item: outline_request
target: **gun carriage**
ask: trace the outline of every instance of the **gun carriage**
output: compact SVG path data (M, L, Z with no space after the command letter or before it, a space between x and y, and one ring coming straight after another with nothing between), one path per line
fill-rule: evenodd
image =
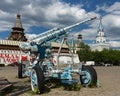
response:
M19 65L18 70L18 77L22 79L23 75L27 76L31 78L31 87L32 91L35 91L36 86L39 90L41 94L42 93L44 92L44 87L45 81L51 78L56 78L60 79L62 83L69 84L71 84L78 83L80 79L82 85L88 86L91 85L95 85L97 81L97 75L95 69L91 66L83 66L80 61L79 64L78 62L76 69L73 67L75 64L73 61L73 54L71 50L70 50L70 54L69 57L70 57L72 62L68 64L65 68L61 68L59 63L59 59L61 56L60 54L64 41L66 41L69 33L68 31L84 23L92 20L96 18L97 17L91 18L90 18L83 21L67 27L59 29L60 28L56 28L52 29L40 34L39 35L28 42L24 43L25 44L20 45L21 50L25 52L28 52L35 57L30 61L20 61L23 63ZM51 41L59 38L62 37L63 39L60 45L57 58L57 64L56 67L53 63L53 57L51 49ZM73 74L77 74L79 76L79 80L73 77ZM69 50L70 48L71 49L68 43L67 43Z

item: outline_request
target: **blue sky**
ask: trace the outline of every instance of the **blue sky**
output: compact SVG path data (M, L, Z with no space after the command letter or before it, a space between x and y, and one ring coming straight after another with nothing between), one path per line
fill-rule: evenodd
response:
M0 7L0 39L6 39L10 34L12 30L11 28L13 27L16 19L16 14L19 12L21 15L21 19L27 38L31 38L43 32L56 27L64 27L69 25L74 24L80 21L86 19L84 18L89 18L95 16L104 18L102 20L104 28L105 33L107 37L107 38L113 47L117 47L120 46L120 1L118 0L1 0ZM81 25L71 31L71 34L74 34L74 36L76 39L78 34L82 34L84 42L87 43L91 43L95 40L97 33L99 21L99 19L98 19L91 21Z

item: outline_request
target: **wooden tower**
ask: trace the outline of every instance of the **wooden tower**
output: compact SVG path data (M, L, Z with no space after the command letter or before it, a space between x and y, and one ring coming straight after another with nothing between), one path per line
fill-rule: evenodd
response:
M25 36L24 30L22 26L21 19L19 14L17 14L17 16L15 24L13 28L11 29L13 30L8 38L8 40L19 41L27 41L27 38Z

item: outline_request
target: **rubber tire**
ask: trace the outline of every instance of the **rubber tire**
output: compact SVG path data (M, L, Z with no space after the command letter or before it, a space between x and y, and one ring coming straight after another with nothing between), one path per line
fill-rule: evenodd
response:
M39 94L42 94L44 91L44 75L42 70L40 66L38 65L36 66L34 66L31 72L31 85L32 91L36 92L35 91L33 88L32 81L32 75L33 69L35 71L37 79L37 83L36 88L37 86L39 90Z
M89 82L85 83L84 84L83 78L82 80L83 75L80 75L80 80L82 85L84 86L88 86L92 87L97 86L97 74L95 69L91 66L84 66L83 64L82 69L82 71L84 71L88 72L91 78L91 80Z
M18 78L23 78L23 71L22 73L23 67L22 69L23 65L23 64L20 63L18 66Z

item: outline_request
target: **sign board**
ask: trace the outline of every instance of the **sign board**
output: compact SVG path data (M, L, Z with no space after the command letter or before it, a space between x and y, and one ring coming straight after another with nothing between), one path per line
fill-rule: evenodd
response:
M21 62L21 59L27 60L29 55L24 53L20 51L14 50L0 50L0 64L10 64L16 62Z

